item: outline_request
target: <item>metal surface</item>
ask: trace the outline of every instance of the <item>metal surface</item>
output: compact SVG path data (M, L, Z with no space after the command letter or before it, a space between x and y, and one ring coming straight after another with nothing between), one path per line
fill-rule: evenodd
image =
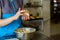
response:
M18 30L16 31L14 31L18 34L16 35L18 39L25 40L29 40L33 38L33 35L36 30L33 28L19 28L21 29L16 29ZM21 31L17 32L19 30L22 29L24 31L20 32Z
M48 37L45 35L38 32L35 32L33 38L30 40L54 40L52 39L49 37Z

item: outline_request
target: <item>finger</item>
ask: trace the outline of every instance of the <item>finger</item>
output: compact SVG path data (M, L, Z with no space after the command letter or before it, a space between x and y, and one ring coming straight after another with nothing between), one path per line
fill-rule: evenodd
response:
M24 15L25 19L23 20L27 20L27 17L25 16Z
M22 15L24 14L19 14Z
M28 21L30 19L28 15L27 16Z
M21 10L20 12L25 12L25 10Z
M25 19L24 17L24 20L28 20L29 18L29 16L28 15L24 15Z
M27 20L29 20L30 19L28 15Z
M22 9L20 8L17 10L20 11Z
M25 18L26 21L28 19L26 15Z
M25 16L27 21L28 19L29 21L29 16Z
M26 17L22 16L22 19L25 20L25 18Z
M26 20L25 15L23 16L24 18L24 20Z

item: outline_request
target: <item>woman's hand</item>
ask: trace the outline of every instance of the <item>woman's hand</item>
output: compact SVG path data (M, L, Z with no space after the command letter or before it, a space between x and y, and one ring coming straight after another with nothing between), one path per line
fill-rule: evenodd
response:
M29 20L30 18L29 17L29 13L26 9L22 14L24 14L22 16L22 20Z
M20 16L22 15L22 20L29 20L29 13L25 10L20 10L20 7L19 9L14 17L16 21L19 17Z
M29 14L24 10L20 10L20 7L19 9L16 14L17 15L15 15L11 17L6 19L2 19L2 21L0 18L0 27L2 27L9 24L13 21L18 19L21 14L22 16L23 21L24 20L28 20L29 18ZM6 24L6 22L7 22L7 23Z
M22 15L20 11L20 8L19 8L14 17L15 21L16 20L18 19L20 15Z

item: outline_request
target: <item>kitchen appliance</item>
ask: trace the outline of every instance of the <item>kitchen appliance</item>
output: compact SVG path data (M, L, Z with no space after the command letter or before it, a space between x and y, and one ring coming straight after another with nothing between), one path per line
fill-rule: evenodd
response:
M21 40L31 40L33 38L34 32L37 30L34 28L27 27L29 28L25 27L24 28L20 28L15 31L16 33L17 38Z

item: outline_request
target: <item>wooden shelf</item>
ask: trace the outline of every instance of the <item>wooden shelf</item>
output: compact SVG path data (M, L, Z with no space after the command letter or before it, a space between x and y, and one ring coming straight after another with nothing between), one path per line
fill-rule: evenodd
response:
M34 19L26 20L29 21L39 20L43 20L43 18L38 18Z
M35 8L42 7L42 5L24 5L24 8Z

